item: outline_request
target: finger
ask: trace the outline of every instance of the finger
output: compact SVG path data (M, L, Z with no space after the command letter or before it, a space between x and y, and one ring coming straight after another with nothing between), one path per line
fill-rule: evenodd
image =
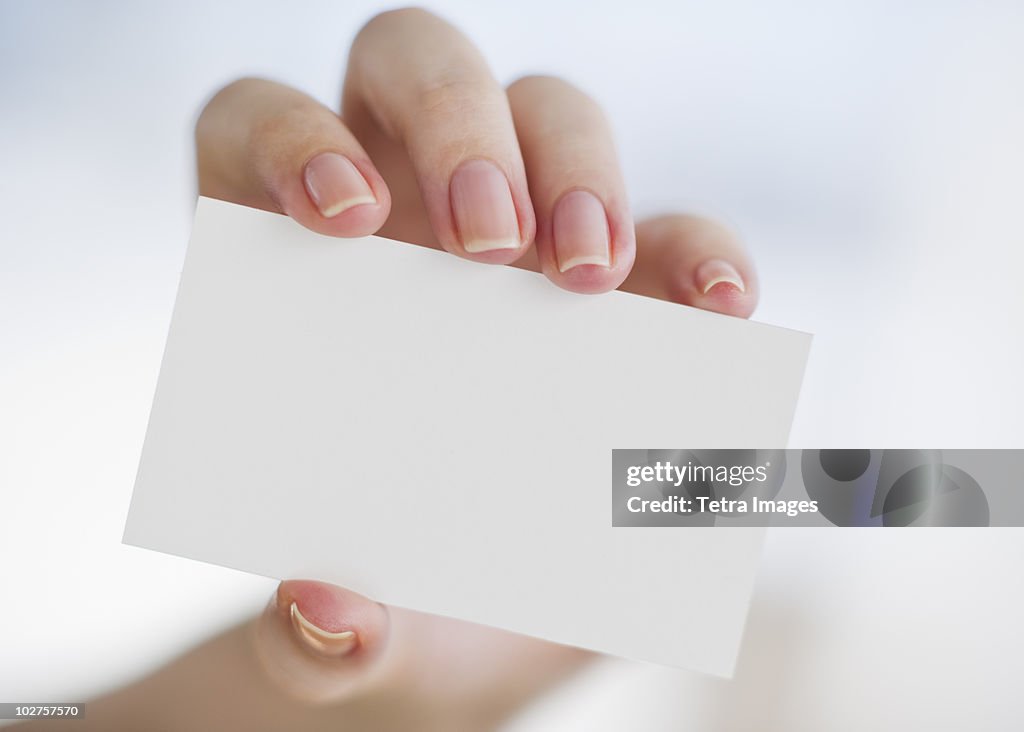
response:
M701 217L682 215L668 215L640 222L637 226L638 254L636 264L620 289L730 315L749 318L757 304L759 290L756 272L747 252L732 232L721 224Z
M391 201L387 186L361 146L335 113L297 90L266 80L244 79L228 85L211 99L201 114L195 130L200 194L284 213L317 232L337 236L364 236L376 232L388 216Z
M362 596L335 586L313 581L284 581L255 625L254 639L258 657L270 677L281 689L294 698L317 702L333 701L352 694L370 679L370 672L379 661L387 645L390 626L387 610L381 605Z
M609 127L602 112L594 101L567 83L556 78L535 76L521 79L508 88L508 95L524 160L537 222L536 249L540 268L551 280L563 288L577 292L593 293L611 290L619 286L630 272L635 256L635 234L622 176Z
M491 74L479 52L459 31L427 11L408 9L379 14L362 29L353 43L349 61L344 100L345 115L363 116L364 109L390 137L403 143L413 168L430 224L438 243L448 251L478 261L509 264L519 258L533 240L535 223L521 155L506 95Z

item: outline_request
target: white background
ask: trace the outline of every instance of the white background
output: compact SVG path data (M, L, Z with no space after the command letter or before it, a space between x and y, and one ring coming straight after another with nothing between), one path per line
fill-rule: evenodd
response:
M613 120L637 212L685 209L718 214L740 229L756 255L765 291L757 319L817 334L790 444L796 447L1024 447L1021 266L1024 262L1024 4L1016 2L866 2L480 3L451 1L432 5L470 33L503 81L531 71L563 74L599 98ZM191 126L205 97L235 76L258 73L286 81L334 104L348 41L379 5L369 2L100 4L0 3L0 701L79 699L131 677L260 606L273 588L271 581L119 545L194 202ZM791 530L771 532L736 679L731 684L648 667L615 665L597 668L522 721L520 729L1014 729L1024 711L1018 688L1024 673L1022 531Z

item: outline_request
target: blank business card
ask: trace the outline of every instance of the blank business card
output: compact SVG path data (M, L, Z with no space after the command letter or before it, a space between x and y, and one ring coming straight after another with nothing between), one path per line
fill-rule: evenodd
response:
M811 337L805 334L619 292L585 297L561 291L540 275L510 267L478 265L441 252L379 238L337 239L314 234L283 216L200 198L171 325L124 537L126 543L278 578L314 578L334 582L390 604L450 616L593 650L729 676L737 653L763 536L761 529L613 527L609 497L613 448L785 447Z

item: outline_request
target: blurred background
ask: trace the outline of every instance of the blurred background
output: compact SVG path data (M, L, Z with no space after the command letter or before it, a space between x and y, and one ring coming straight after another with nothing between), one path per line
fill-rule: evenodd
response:
M602 101L613 123L637 214L684 210L719 215L743 233L759 264L765 296L755 319L816 334L790 444L794 447L1024 447L1024 295L1021 288L1024 240L1024 2L888 2L873 0L585 3L530 0L503 4L451 0L428 4L474 38L503 82L532 71L563 75ZM274 582L119 544L194 207L192 126L202 104L218 87L241 75L264 75L296 86L336 107L348 44L362 23L386 6L372 2L73 3L0 1L0 701L77 701L131 678L263 606ZM791 530L770 531L736 676L731 682L622 662L603 663L537 704L511 730L731 729L788 730L922 729L1018 729L1024 709L1018 686L1024 674L1023 530Z

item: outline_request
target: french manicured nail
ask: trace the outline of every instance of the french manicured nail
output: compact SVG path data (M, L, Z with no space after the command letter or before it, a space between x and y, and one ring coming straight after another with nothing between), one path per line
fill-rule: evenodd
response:
M698 267L695 275L698 288L703 294L708 294L713 288L721 286L730 286L736 288L741 293L745 293L745 286L742 278L736 268L724 260L714 259L705 262Z
M377 202L368 183L353 163L346 156L333 152L324 152L313 157L306 165L304 173L304 184L310 197L324 218L332 218L355 206Z
M504 173L491 162L484 160L471 160L462 164L452 176L450 187L453 214L463 248L469 253L476 253L502 249L518 249L522 244L517 214L508 181Z
M314 624L302 615L296 603L292 602L290 608L290 613L292 624L301 641L314 651L321 654L335 657L347 655L356 647L358 640L355 632L350 630L337 632L327 631Z
M555 250L559 271L564 272L581 265L598 265L606 268L610 266L610 237L606 212L602 203L591 192L578 190L567 193L559 200L553 215L553 234Z

